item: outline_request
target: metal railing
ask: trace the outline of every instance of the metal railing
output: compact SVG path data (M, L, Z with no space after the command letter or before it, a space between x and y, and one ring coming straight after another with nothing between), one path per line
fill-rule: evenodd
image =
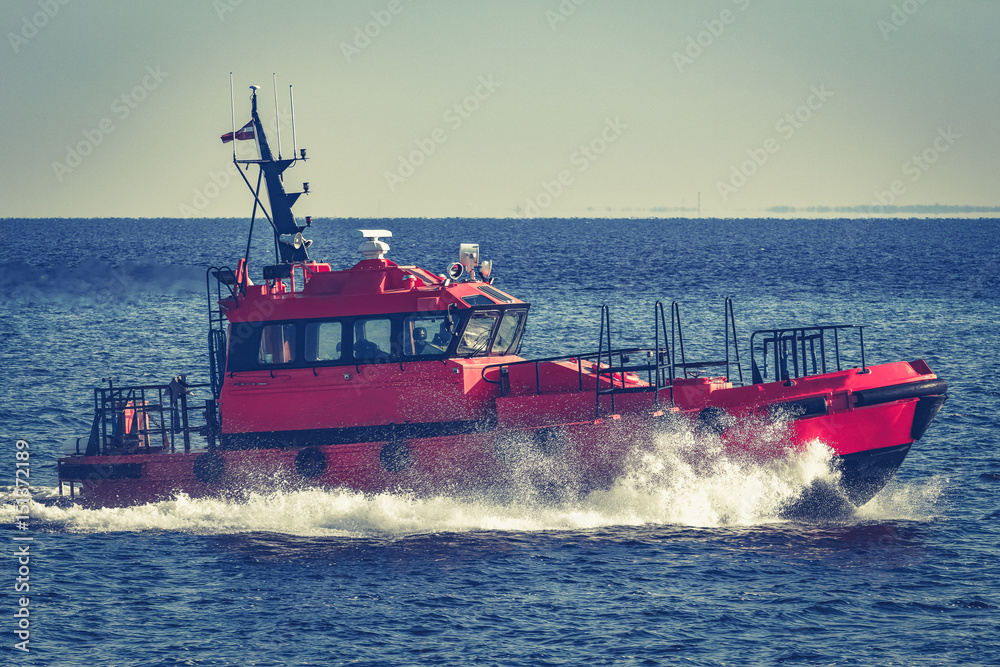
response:
M863 326L857 325L840 324L836 325L816 325L778 329L767 329L754 331L750 338L752 380L754 384L763 383L771 371L775 381L786 381L810 375L824 374L834 369L838 371L843 370L843 363L840 332L848 330L856 330L859 338L860 367L862 373L868 373L865 354ZM757 364L757 336L761 336L760 349L762 355L762 365ZM832 337L832 350L828 342L828 337ZM770 366L768 360L769 353L772 358Z
M658 300L654 305L654 347L615 349L612 342L610 308L606 305L602 306L598 349L595 354L577 354L490 365L482 368L481 377L487 382L500 385L501 397L510 394L510 368L530 364L534 366L535 394L544 393L541 365L545 363L572 361L577 364L578 390L584 391L584 375L589 374L595 378L595 416L600 416L602 396L610 396L612 413L617 411L616 394L646 392L652 393L654 407L659 406L660 400L659 389L670 388L670 406L674 401L673 392L675 379L679 376L694 377L700 369L711 367L725 367L725 379L729 382L733 364L737 368L740 384L743 383L732 300L726 298L724 318L725 359L717 361L687 361L682 330L679 305L676 301L671 304L670 338L668 343L664 304ZM638 386L627 381L628 374L645 374L646 384ZM487 371L499 368L498 379L488 378Z
M724 377L728 381L732 381L732 368L735 364L741 386L744 382L736 332L735 315L731 297L726 297L724 305L723 330L725 357L721 360L697 361L688 362L686 358L679 303L675 301L671 303L671 342L676 355L671 364L670 376L671 380L677 377L679 371L686 377L694 377L700 374L699 369L716 367L725 369ZM661 321L665 332L665 321L661 302L657 302L658 327ZM675 361L679 351L680 362Z
M210 267L206 272L206 285L209 321L208 342L211 393L216 399L220 398L222 386L224 381L227 350L227 337L228 321L225 317L219 304L224 298L238 299L238 291L244 287L238 281L236 274L230 267ZM212 278L216 278L213 290Z
M725 380L741 387L744 383L732 298L726 298L723 327L725 355L721 360L687 361L679 304L675 301L671 303L670 339L668 343L664 304L658 301L654 304L654 346L650 348L613 349L610 310L607 305L602 306L598 350L593 354L576 354L489 365L482 369L481 376L485 381L500 385L500 396L510 395L510 368L534 364L534 394L546 393L541 365L546 363L571 361L577 364L578 390L584 391L584 375L595 378L595 414L600 417L602 396L610 396L612 413L616 411L616 393L652 392L654 407L660 403L659 389L669 389L670 406L674 406L674 387L676 379L698 377L710 368L724 369ZM750 337L750 359L753 384L761 384L773 373L771 381L790 381L795 378L843 369L841 331L857 330L861 373L867 373L863 326L840 324L756 330ZM644 374L646 379L645 385L627 382L627 374ZM565 375L556 380L562 388L553 387L552 391L565 390ZM487 371L499 369L498 378L487 378ZM758 364L758 353L763 353L763 364Z
M94 388L95 415L85 452L81 452L78 442L76 454L89 456L184 451L191 451L193 437L203 440L210 447L214 447L216 430L215 399L207 399L203 403L191 402L188 397L192 389L207 388L209 384L186 384L182 376L165 385L114 386L113 380L107 380L110 386Z

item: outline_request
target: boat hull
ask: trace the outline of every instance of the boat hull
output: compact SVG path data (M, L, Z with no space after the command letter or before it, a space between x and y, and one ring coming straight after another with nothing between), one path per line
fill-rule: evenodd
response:
M244 434L211 451L180 453L156 452L111 456L77 456L59 460L60 481L69 485L69 492L87 506L119 506L167 500L182 492L192 497L241 495L315 487L350 489L366 493L395 492L501 495L542 491L548 496L575 496L611 486L642 454L655 453L664 436L694 437L695 447L716 451L705 438L719 439L730 452L764 461L822 442L832 450L831 465L839 469L841 490L854 505L865 504L890 480L945 400L942 382L928 389L937 393L836 410L824 399L824 413L787 412L788 401L693 408L639 409L598 419L517 426L493 422L470 432L434 434L429 426L422 430L426 437L382 438L373 441L324 443L320 433L306 433L284 447L265 446L276 441L275 434L259 434L261 446L253 447L254 434ZM716 409L730 420L708 429L704 415Z

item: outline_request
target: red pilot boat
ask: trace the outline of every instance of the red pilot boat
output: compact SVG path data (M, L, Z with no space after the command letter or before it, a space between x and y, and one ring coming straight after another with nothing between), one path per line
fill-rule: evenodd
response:
M534 479L540 483L571 484L578 492L607 487L625 470L631 455L649 445L663 429L685 424L703 440L761 456L776 456L818 440L833 450L843 492L854 505L866 503L886 484L943 405L948 387L922 360L867 365L861 326L811 325L755 331L749 339L749 381L744 381L732 303L726 300L724 359L687 361L678 305L655 305L654 343L646 348L613 349L609 308L603 307L598 341L592 350L561 357L527 360L518 356L530 305L494 286L488 261L480 261L478 245L464 244L446 276L388 260L388 230L359 230L361 261L342 271L308 257L310 243L290 210L300 193L285 193L282 172L305 156L304 150L287 160L273 157L258 114L254 87L251 120L261 159L234 161L261 169L256 188L243 176L255 199L251 228L260 209L272 226L278 264L264 267L261 281L251 280L247 256L233 268L208 269L210 384L193 386L180 377L165 385L109 386L95 389L95 416L89 437L78 440L76 453L58 460L60 490L90 506L124 505L168 499L181 492L194 497L305 486L342 487L368 492L393 491L464 493L505 485L527 456L561 462L574 479ZM745 424L782 424L782 441L762 447ZM211 398L196 404L190 396L194 390L211 391ZM270 213L260 197L264 180Z

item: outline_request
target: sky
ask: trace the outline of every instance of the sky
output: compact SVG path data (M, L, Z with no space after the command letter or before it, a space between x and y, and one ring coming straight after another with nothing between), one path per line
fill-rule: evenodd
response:
M249 217L252 200L232 164L232 149L219 138L231 129L230 72L234 80L237 128L249 119L249 85L260 85L261 115L273 130L276 120L272 75L276 76L282 155L292 153L289 89L293 85L296 143L310 158L285 172L288 191L311 184L294 213L319 217L688 217L701 216L757 216L781 206L800 213L816 207L863 207L871 214L887 212L890 206L996 206L1000 123L1000 2L981 0L696 1L642 0L384 0L275 2L262 0L5 0L0 7L0 115L4 127L0 168L0 217ZM237 142L240 157L254 157L254 142Z

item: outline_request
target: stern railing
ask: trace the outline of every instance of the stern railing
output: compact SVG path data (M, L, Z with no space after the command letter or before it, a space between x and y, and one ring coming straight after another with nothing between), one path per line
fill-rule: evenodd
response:
M188 398L194 389L208 388L209 384L187 384L181 375L167 384L153 385L115 386L113 380L107 380L108 386L94 388L94 418L85 451L80 451L80 442L77 443L76 455L103 456L161 452L191 451L193 438L204 441L209 448L214 448L216 431L215 399L207 399L201 404Z

